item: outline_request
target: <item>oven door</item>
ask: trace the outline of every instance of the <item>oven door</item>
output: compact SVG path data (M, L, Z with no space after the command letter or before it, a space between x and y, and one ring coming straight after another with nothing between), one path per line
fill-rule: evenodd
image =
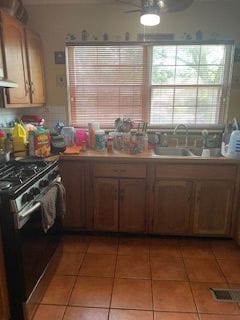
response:
M21 249L21 261L24 289L22 293L24 312L26 319L30 319L35 309L40 302L47 286L49 281L46 271L56 249L58 244L61 232L61 222L59 217L57 217L53 226L49 229L47 233L43 232L42 219L42 215L39 206L35 211L28 215L28 219L24 225L17 231Z

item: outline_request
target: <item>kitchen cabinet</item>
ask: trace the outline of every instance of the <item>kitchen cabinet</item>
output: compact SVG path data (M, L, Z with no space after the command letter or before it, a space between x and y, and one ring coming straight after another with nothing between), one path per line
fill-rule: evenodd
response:
M18 84L19 87L6 90L6 107L18 107L41 106L45 103L44 85L43 66L43 60L40 37L35 33L24 27L20 21L9 15L1 11L1 27L3 46L2 44L3 52L3 59L5 70L5 75L10 79Z
M93 230L109 231L132 232L140 232L144 233L146 229L146 184L145 180L146 174L146 166L141 164L94 164L94 202L93 225Z
M196 182L195 205L194 215L193 230L193 234L218 235L222 236L230 234L231 220L231 216L233 199L234 185L232 181L212 180L205 181Z
M109 231L118 231L118 180L109 178L96 178L94 181L94 219L93 226L94 230Z
M66 214L63 220L63 224L64 228L69 229L85 229L86 223L86 218L85 193L86 189L85 178L85 164L81 162L71 161L65 161L60 164L60 171L62 179L63 184L66 190Z
M42 45L41 39L39 35L33 31L29 29L25 28L25 34L26 44L28 67L28 74L30 85L31 103L35 105L44 105L45 101L44 71Z
M233 206L232 206L234 195L235 181L237 173L237 167L233 165L199 165L188 164L190 165L179 164L171 165L166 164L156 166L156 174L154 202L153 226L152 231L155 233L167 234L217 236L230 237L232 234L231 224L233 217ZM174 176L174 182L170 181Z
M156 181L155 185L154 200L153 227L153 233L164 234L176 234L181 235L189 234L190 230L190 217L192 206L192 192L193 186L192 182L181 180L183 181L171 180L163 180L161 181Z

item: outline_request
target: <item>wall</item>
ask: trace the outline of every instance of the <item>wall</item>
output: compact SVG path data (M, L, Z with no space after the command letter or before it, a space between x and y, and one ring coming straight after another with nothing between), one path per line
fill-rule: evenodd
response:
M54 121L55 114L59 114L66 119L65 112L67 104L67 94L66 87L57 86L56 81L56 77L65 74L65 65L59 65L54 63L54 51L63 51L65 46L64 39L68 33L74 34L79 40L81 37L81 32L85 29L90 35L91 40L95 37L102 41L102 35L107 32L111 41L124 40L125 31L130 33L130 40L136 40L137 34L144 32L144 28L139 24L139 13L125 14L124 10L134 9L125 5L115 4L111 5L83 4L69 4L67 5L46 5L28 6L27 8L29 15L29 26L38 31L42 36L44 48L47 91L47 113L51 123ZM145 31L149 33L175 33L175 39L182 39L185 33L190 33L195 40L196 31L201 30L205 41L214 38L235 40L238 47L240 47L240 0L195 0L194 4L186 10L181 12L166 14L162 16L160 25L155 27L148 27ZM234 84L232 87L230 99L230 106L228 116L230 120L235 114L240 120L240 110L239 106L240 96L240 64L234 65Z

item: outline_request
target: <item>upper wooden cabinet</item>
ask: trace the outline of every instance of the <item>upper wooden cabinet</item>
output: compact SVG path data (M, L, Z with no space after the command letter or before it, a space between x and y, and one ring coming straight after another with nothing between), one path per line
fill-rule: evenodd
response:
M45 102L43 66L43 58L40 37L35 33L27 29L15 18L1 11L1 26L3 46L3 58L5 74L10 80L15 81L18 85L18 87L7 90L7 97L6 106L9 107L42 106Z
M29 76L30 86L31 102L35 105L43 105L45 102L44 71L42 45L41 39L39 35L33 31L29 29L25 29L27 56Z

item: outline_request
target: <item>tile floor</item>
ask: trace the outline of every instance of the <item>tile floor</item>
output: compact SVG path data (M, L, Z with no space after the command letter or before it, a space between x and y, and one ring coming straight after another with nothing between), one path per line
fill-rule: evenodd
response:
M191 320L240 320L240 304L234 303L221 303L212 299L209 287L228 288L240 288L240 249L231 240L167 239L156 238L76 236L64 236L55 257L54 267L50 268L49 272L53 274L52 280L35 315L34 320Z

